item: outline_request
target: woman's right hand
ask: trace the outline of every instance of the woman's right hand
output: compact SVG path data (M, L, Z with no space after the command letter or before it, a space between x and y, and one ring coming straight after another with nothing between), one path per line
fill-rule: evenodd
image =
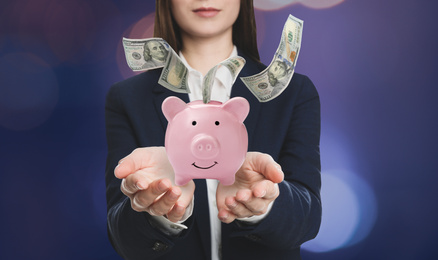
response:
M116 177L122 179L121 190L131 201L131 206L135 211L142 212L147 212L151 215L156 216L166 216L170 221L175 222L179 221L184 215L185 211L192 201L195 187L193 180L183 186L176 186L174 183L174 171L169 161L164 147L146 147L135 149L131 154L120 160L114 171Z

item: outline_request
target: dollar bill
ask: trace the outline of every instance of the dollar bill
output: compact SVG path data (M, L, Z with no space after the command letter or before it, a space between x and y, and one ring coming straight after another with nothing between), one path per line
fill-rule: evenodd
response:
M232 79L232 84L234 83L238 75L245 64L246 63L245 59L239 56L235 56L227 59L218 64L208 71L203 80L202 87L203 102L206 103L210 102L211 96L211 92L216 74L217 70L222 67L227 68L231 75Z
M248 88L257 98L261 102L267 102L279 96L289 84L294 72L301 45L303 25L303 21L291 15L289 15L283 29L279 45L273 58L269 66L261 72L255 75L247 77L241 77L241 79Z
M159 68L164 66L166 62L169 52L171 48L168 43L164 40L160 38L137 39L133 39L123 38L122 41L126 59L128 66L134 71L144 71Z
M246 63L246 61L243 57L237 56L236 57L232 57L220 63L220 65L226 67L230 72L233 79L233 84L237 77L237 76L240 72Z
M172 91L179 93L190 93L190 89L188 83L188 70L186 66L185 66L183 62L173 49L171 48L165 64L159 79L158 83L163 86Z
M216 73L218 69L219 65L217 65L210 69L204 77L202 85L202 89L203 103L207 104L211 99L211 92L213 85Z

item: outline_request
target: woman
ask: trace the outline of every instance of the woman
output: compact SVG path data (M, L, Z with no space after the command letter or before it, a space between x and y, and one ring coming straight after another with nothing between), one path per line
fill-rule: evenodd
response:
M173 172L163 149L166 120L161 112L161 103L167 96L177 96L187 102L202 98L194 91L190 95L173 93L157 84L161 70L152 70L113 85L108 93L106 107L106 120L108 147L106 174L108 210L108 231L111 242L118 253L127 259L300 259L300 244L316 236L319 228L321 213L320 194L320 160L319 156L320 112L319 98L315 88L309 79L303 75L295 74L286 90L278 98L266 103L259 103L239 78L233 86L221 77L215 79L212 92L212 100L226 101L229 97L240 96L248 99L251 109L245 122L249 138L249 152L244 164L236 174L236 182L230 186L223 186L211 180L195 180L182 187L175 186L172 182ZM163 37L181 57L189 68L189 83L191 88L200 88L201 79L211 67L231 56L238 55L244 57L247 62L238 77L254 75L266 68L259 60L256 41L254 12L252 1L242 0L156 0L155 37Z

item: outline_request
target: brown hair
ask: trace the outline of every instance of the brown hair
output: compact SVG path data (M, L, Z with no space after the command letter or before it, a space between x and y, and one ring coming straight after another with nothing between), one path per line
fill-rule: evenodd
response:
M240 12L233 26L233 44L246 55L255 61L260 62L259 52L257 47L256 26L254 10L253 4L253 0L240 0ZM160 37L167 41L172 48L178 53L182 46L182 42L179 27L173 18L170 10L171 5L170 0L156 0L155 22L154 27L154 37Z

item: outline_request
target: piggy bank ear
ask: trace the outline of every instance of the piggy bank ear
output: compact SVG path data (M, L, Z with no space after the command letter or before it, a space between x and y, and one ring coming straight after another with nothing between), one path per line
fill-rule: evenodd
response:
M183 110L188 106L185 102L178 98L173 96L170 96L163 101L162 105L162 109L163 113L168 121L171 121L175 116L177 114Z
M243 123L249 112L250 107L249 106L249 102L244 98L240 97L236 97L229 100L225 103L223 105L223 109L235 115L239 122Z

